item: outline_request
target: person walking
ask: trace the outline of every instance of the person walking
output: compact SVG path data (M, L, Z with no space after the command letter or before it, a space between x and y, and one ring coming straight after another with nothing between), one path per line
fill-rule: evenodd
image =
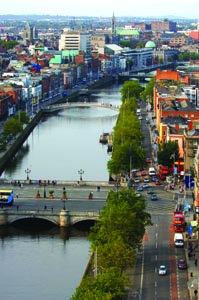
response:
M194 296L196 297L198 293L198 290L196 288L194 291Z
M196 258L194 263L197 268L197 258Z

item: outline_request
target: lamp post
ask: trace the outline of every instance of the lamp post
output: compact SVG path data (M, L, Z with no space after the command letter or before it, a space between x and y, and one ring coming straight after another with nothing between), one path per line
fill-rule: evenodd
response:
M175 153L173 153L170 157L171 160L173 157L174 162L173 160L174 169L173 174L175 174Z
M84 180L82 178L82 174L83 176L84 172L81 168L78 172L80 176L80 181Z
M25 171L25 172L27 175L27 180L29 180L29 175L31 171L28 167Z
M45 190L46 185L46 181L45 180L43 184L44 188L44 193L43 197L46 198L46 188Z

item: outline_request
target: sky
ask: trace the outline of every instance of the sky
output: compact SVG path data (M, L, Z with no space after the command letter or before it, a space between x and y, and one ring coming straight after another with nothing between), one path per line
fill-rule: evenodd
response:
M199 0L140 0L142 1L126 0L125 2L116 0L100 0L96 1L88 0L38 0L6 0L2 2L0 10L0 15L11 14L21 15L28 14L34 14L43 15L47 14L52 15L73 16L106 17L111 17L114 11L115 17L129 16L136 17L167 17L171 16L176 17L182 17L192 19L194 18L199 19L199 12L198 8L199 4Z

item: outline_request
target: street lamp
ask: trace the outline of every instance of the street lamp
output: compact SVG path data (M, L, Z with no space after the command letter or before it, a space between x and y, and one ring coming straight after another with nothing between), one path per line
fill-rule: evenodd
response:
M31 171L28 167L25 171L25 172L27 175L27 180L29 180L29 174Z
M46 185L46 181L45 180L43 184L44 188L44 196L43 194L44 198L46 198L46 188L45 190Z
M173 157L173 161L174 169L173 174L175 174L175 153L173 153L170 157L171 160Z
M82 176L84 173L84 172L81 168L78 172L80 175L80 181L82 181Z

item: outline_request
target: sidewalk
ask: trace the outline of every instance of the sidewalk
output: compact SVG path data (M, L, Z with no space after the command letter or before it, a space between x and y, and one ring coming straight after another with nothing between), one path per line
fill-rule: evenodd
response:
M191 300L194 300L199 299L199 243L198 238L196 234L188 235L188 231L187 230L184 234L185 246L185 255L187 262L188 266L187 273L187 287L189 291L189 295ZM192 220L193 220L193 211L189 211L191 212L186 212L185 216L185 220L186 220L188 226L190 225ZM191 245L195 254L196 255L190 258L188 254L189 253L189 249ZM195 290L198 292L197 296L193 295ZM191 202L191 200L189 197L189 202Z

